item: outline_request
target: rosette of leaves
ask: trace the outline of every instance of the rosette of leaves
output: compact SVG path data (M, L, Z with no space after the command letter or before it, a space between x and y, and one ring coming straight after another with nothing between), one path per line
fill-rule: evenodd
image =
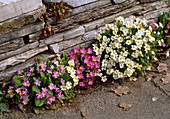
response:
M97 40L95 44L93 44L93 50L96 54L98 58L101 62L101 72L96 75L100 76L102 81L104 82L108 80L107 78L109 77L115 80L119 80L121 84L122 83L123 83L124 78L129 78L134 81L136 80L136 76L139 72L143 77L145 73L145 70L150 70L152 65L151 62L155 61L157 60L155 52L156 52L156 50L152 48L157 45L161 39L158 35L156 38L152 35L152 28L148 26L147 22L148 21L144 19L144 20L137 18L133 16L128 20L126 20L122 17L118 17L116 20L116 24L106 24L105 28L100 29L100 30L95 36Z
M61 101L63 103L62 99L67 100L68 100L73 97L74 97L74 91L72 86L69 90L62 90L61 88L62 82L61 84L61 79L65 79L65 82L69 81L72 82L72 79L68 73L64 70L68 63L69 57L65 54L64 53L62 58L59 56L52 61L49 60L42 57L41 57L37 60L36 61L33 67L30 67L29 71L27 71L19 70L17 75L14 76L12 80L12 84L13 85L9 86L8 93L8 97L12 98L13 99L13 103L18 104L18 105L21 110L25 110L32 107L36 114L41 113L46 109L44 108L50 109L54 109L58 107Z
M162 13L164 14L160 16L160 20L163 24L164 28L163 30L164 34L164 39L166 44L169 45L170 45L170 12L164 12L166 13Z
M53 3L50 3L46 5L47 9L46 12L47 10L47 12L40 16L39 19L40 21L44 21L45 23L43 32L44 38L45 39L48 35L48 34L52 35L54 34L54 30L53 28L49 23L48 18L51 17L55 16L58 22L58 20L65 20L65 18L71 11L72 13L72 9L68 7L67 3L63 1L59 2Z

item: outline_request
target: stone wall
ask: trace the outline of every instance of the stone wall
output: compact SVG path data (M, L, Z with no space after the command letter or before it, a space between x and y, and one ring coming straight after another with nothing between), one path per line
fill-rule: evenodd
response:
M160 15L164 12L169 11L170 7L167 0L118 0L64 0L73 8L73 12L69 14L66 20L60 21L56 21L55 17L49 19L50 24L54 27L55 34L52 36L46 38L46 40L43 40L42 33L44 23L37 20L40 15L45 12L45 8L41 0L33 0L30 2L27 0L13 0L16 2L11 2L12 0L3 0L0 3L0 84L7 84L11 77L16 73L19 68L25 69L33 65L35 58L42 56L48 58L53 58L58 54L63 52L67 52L74 47L79 46L84 47L88 47L94 40L94 36L98 29L102 27L106 24L114 22L115 18L119 16L127 17L133 15L140 17L140 18L153 19L157 20ZM57 1L61 0L44 0L43 2L45 3Z

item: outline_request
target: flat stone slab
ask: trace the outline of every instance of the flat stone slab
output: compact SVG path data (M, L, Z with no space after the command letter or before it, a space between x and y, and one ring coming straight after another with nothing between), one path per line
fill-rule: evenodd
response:
M97 1L98 0L64 0L64 2L66 2L73 7L78 7L89 3ZM47 3L52 2L59 2L62 0L43 0Z
M1 0L0 9L0 22L4 21L11 18L21 15L25 13L30 12L43 6L42 1L43 0L31 0L31 2L27 0Z

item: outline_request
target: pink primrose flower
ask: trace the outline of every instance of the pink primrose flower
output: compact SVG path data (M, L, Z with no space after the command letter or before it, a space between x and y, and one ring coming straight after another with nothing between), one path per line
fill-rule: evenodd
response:
M30 72L34 72L34 67L30 67Z
M80 53L80 49L78 48L74 48L74 53L80 54L78 53Z
M90 81L89 80L88 85L93 85L94 82L91 78Z
M64 85L65 83L65 79L64 81L62 77L61 80L61 84Z
M58 98L61 99L62 99L63 95L61 90L58 94Z
M85 58L84 60L84 64L85 62L87 64L89 61L89 59Z
M37 98L40 99L41 97L41 92L40 92L36 94Z
M94 77L95 76L94 72L90 72L90 77Z
M82 71L84 71L85 70L84 66L81 66L78 68Z
M170 17L168 17L167 20L170 20Z
M54 70L55 66L54 68L54 65L50 65L50 70Z
M47 70L48 73L51 74L52 74L52 71L51 70Z
M92 57L92 61L94 62L98 61L97 57L93 56Z
M43 92L47 92L49 90L45 87L46 88L43 87L41 88Z
M79 82L79 86L84 87L85 87L85 83L83 82Z
M50 90L53 90L55 88L53 83L50 83L48 87L49 87Z
M80 51L82 54L86 54L86 52L85 48L81 48L83 49L80 49Z
M92 54L93 52L91 48L88 48L87 54Z
M85 78L84 77L83 74L78 74L78 78L81 79Z
M54 74L52 75L54 78L58 78L59 76L58 72L57 71L52 73Z
M77 71L78 76L80 74L82 74L82 70L81 70L77 68L76 73Z
M40 86L41 82L41 80L40 82L38 78L34 83L35 85Z
M65 70L65 65L61 65L60 68L62 71Z
M17 73L19 74L17 75L22 75L23 71L22 69L19 69Z
M86 73L86 78L90 78L90 74L88 73Z
M69 51L69 56L74 55L74 50L73 49Z

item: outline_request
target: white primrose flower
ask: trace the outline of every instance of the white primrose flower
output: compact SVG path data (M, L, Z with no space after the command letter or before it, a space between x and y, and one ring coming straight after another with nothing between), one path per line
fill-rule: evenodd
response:
M137 81L137 78L136 77L132 77L131 76L130 81Z
M169 51L167 51L166 56L167 57L169 57Z
M163 28L163 24L160 22L159 21L159 25L162 29Z
M120 16L116 18L116 21L124 21L124 18L121 16Z
M144 49L145 47L145 51L146 51L150 50L150 46L147 44L145 44Z
M126 43L128 45L130 45L132 43L131 40L127 40Z
M151 31L152 31L152 27L150 25L148 29Z
M155 38L151 36L149 36L149 40L150 42L154 42L155 40Z
M99 34L96 34L95 37L98 41L99 40L103 37Z
M79 82L79 80L78 76L74 76L73 81L75 82Z
M102 70L106 70L106 66L102 66Z
M123 78L124 76L122 72L119 72L118 74L118 78Z
M72 83L69 81L67 81L66 86L67 90L68 90L72 88Z
M64 91L68 88L64 85L63 85L59 87L62 89L60 90Z
M108 24L106 24L105 27L108 31L110 29L110 25Z
M78 85L78 82L74 82L73 87L74 85L74 87Z
M103 36L103 41L107 41L107 37L105 36Z
M124 63L119 63L119 67L122 68L124 67Z
M105 29L104 28L100 28L99 31L101 34L104 33L105 33Z
M119 42L123 42L123 38L121 37L119 37L118 40Z
M132 50L137 50L137 46L136 45L132 45L132 49L131 47Z
M101 81L106 82L107 80L106 76L102 76L104 77L101 77Z

